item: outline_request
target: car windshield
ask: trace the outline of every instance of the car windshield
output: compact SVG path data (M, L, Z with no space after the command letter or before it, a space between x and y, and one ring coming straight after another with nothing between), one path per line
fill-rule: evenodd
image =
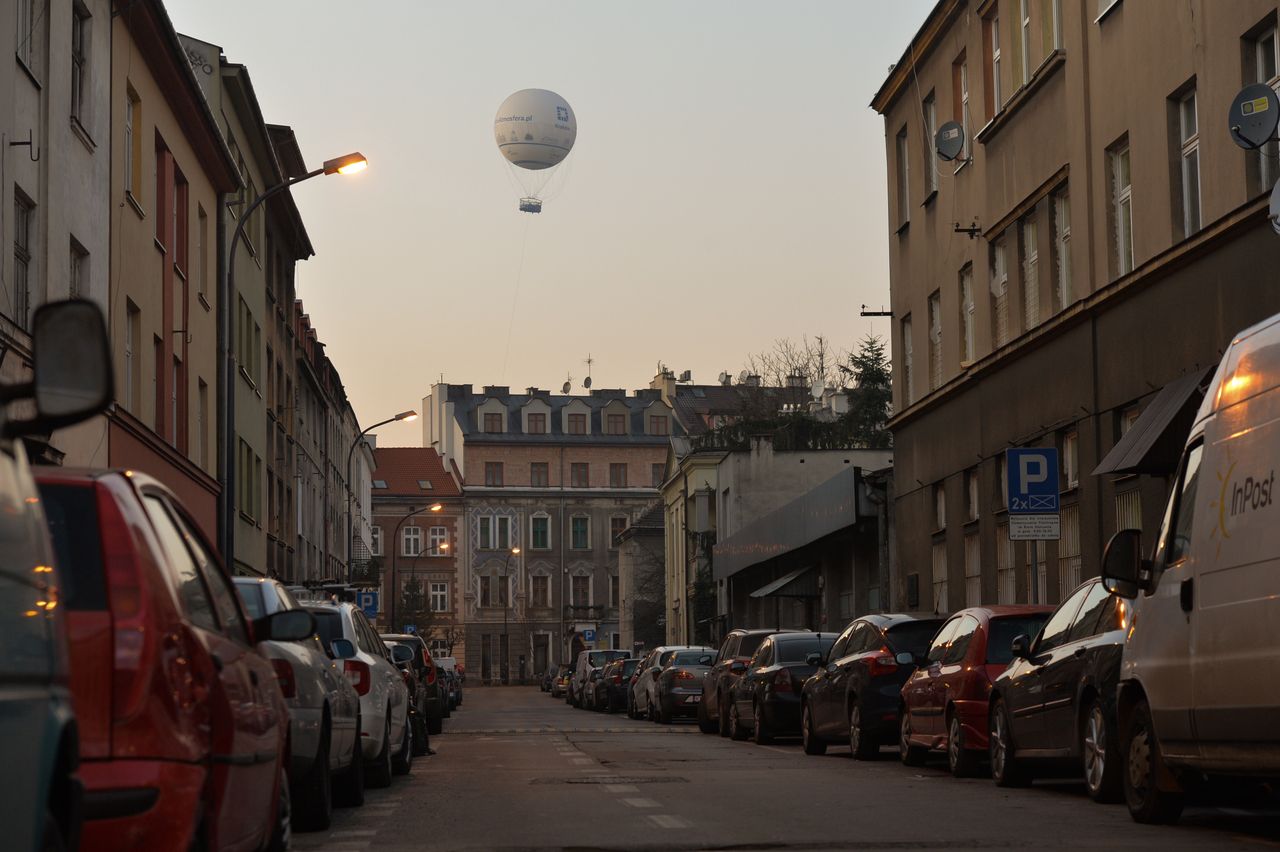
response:
M596 668L602 666L609 661L625 655L625 652L614 650L603 650L601 651L593 651L588 653L588 664Z
M927 619L900 623L888 629L888 640L890 649L897 653L908 652L920 658L927 652L930 643L943 621L942 619Z
M708 650L687 650L676 652L670 665L681 666L710 665L714 658L714 654Z
M251 583L234 583L247 614L251 620L259 619L265 614L261 584L257 582Z
M1013 638L1021 634L1033 638L1051 613L1028 615L995 619L991 621L990 632L987 643L986 663L996 665L1008 665L1013 659L1011 647Z
M751 657L763 642L767 638L768 634L746 634L741 639L736 654L737 657Z
M639 659L627 659L623 664L622 673L624 677L628 677L634 673L639 663Z
M834 643L836 636L803 636L798 638L775 639L775 662L785 664L805 663L809 653L817 652L824 655Z
M315 620L318 634L325 648L331 648L332 639L343 638L342 620L340 613L332 610L312 610Z

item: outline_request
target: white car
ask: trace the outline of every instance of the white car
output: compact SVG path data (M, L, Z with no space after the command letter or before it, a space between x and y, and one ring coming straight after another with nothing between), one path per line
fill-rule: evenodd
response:
M342 804L358 805L363 802L363 760L359 750L360 697L350 680L345 676L343 663L332 658L318 636L313 634L308 640L290 642L264 641L257 643L260 651L269 659L276 672L290 717L288 776L291 782L293 819L300 830L322 830L329 827L334 793ZM248 615L254 620L279 612L304 608L283 585L275 580L250 577L235 577L234 584Z
M315 616L319 636L333 657L341 661L346 675L360 696L360 729L366 784L371 787L388 787L393 774L407 774L412 762L412 732L408 720L409 694L401 672L392 661L390 652L363 612L352 603L311 604L305 608Z
M1120 749L1128 767L1121 775L1130 812L1139 822L1173 822L1183 807L1184 783L1208 778L1248 778L1256 782L1280 780L1280 752L1277 725L1280 715L1280 603L1277 564L1280 559L1280 510L1275 489L1280 443L1280 315L1238 334L1230 344L1194 419L1150 560L1143 557L1139 530L1119 531L1107 546L1101 574L1107 589L1129 601L1133 614L1122 657L1117 709Z

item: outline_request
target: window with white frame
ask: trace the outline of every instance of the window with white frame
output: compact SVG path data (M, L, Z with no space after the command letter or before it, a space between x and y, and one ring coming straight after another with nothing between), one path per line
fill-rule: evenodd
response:
M32 261L35 238L35 220L34 213L35 205L15 185L14 194L14 264L13 313L12 318L19 328L28 329L31 295L31 280L30 268Z
M422 528L415 526L405 526L402 531L402 537L401 556L410 557L416 557L422 553Z
M976 358L975 329L975 306L972 283L973 275L972 265L967 265L960 271L960 294L961 357L964 364L972 363Z
M17 44L16 52L18 57L28 69L34 72L35 68L35 51L38 41L36 30L38 21L36 0L17 0L16 6L17 15L15 32Z
M534 575L530 577L530 606L534 607L545 608L551 606L550 593L550 577L546 575Z
M432 612L445 612L449 611L448 588L447 582L430 582L429 593L430 608Z
M1111 192L1112 241L1111 250L1113 268L1118 278L1132 271L1134 263L1132 236L1132 195L1129 144L1127 138L1108 151Z
M903 395L906 405L914 403L913 380L913 360L911 322L911 318L908 313L901 321L901 334L903 354L902 358L903 370Z
M1071 224L1070 219L1070 206L1068 193L1065 188L1053 196L1052 203L1054 234L1054 269L1055 273L1054 290L1054 311L1058 312L1066 308L1072 301L1070 250Z
M970 156L971 136L971 127L969 99L970 95L968 70L967 61L962 61L959 65L958 71L960 94L960 120L964 135L964 143L961 155L961 160L967 162Z
M997 348L1006 344L1010 339L1009 328L1008 280L1006 248L1006 236L1002 234L991 243L990 262L991 275L990 288L992 307L994 344Z
M938 170L934 147L937 130L937 105L934 93L930 92L923 102L922 110L925 144L921 146L924 154L924 165L926 181L926 195L934 193L938 190Z
M443 526L434 526L429 528L428 533L427 555L431 556L447 556L449 551L448 543L447 528Z
M438 658L450 656L451 652L448 640L442 639L432 639L430 642L430 653L434 658Z
M507 580L496 573L480 577L481 590L480 588L480 607L494 607L505 606L505 594L504 590Z
M1280 49L1276 26L1272 25L1265 28L1252 42L1254 72L1254 82L1266 84L1280 92L1280 63L1276 60ZM1269 192L1277 177L1277 159L1280 154L1280 146L1274 141L1268 141L1256 152L1259 184L1253 188L1253 194Z
M946 545L944 541L935 541L932 547L932 592L933 612L947 612L949 608L948 595Z
M1065 600L1067 596L1081 581L1080 573L1081 569L1079 511L1078 505L1062 506L1061 515L1061 534L1058 547L1059 564L1058 568L1059 582L1059 600Z
M933 487L933 499L935 520L934 529L939 530L945 529L947 524L946 511L946 500L945 483L941 482L936 482Z
M1127 491L1119 492L1115 495L1115 514L1116 530L1133 529L1142 530L1142 517L1141 496L1137 487Z
M966 606L971 607L981 605L981 570L980 539L977 531L964 536Z
M1178 100L1178 120L1180 144L1180 172L1183 237L1189 237L1201 229L1200 173L1196 91L1193 87Z
M979 474L977 468L972 468L965 473L966 490L966 517L968 521L977 521L979 516Z
M1014 545L1009 536L1009 528L1007 523L1003 523L996 526L997 586L998 603L1007 604L1016 603L1016 580L1013 568L1014 562Z
M1031 0L1019 0L1020 4L1020 58L1021 83L1026 84L1030 79L1032 61L1030 51L1032 42L1031 35Z
M907 130L904 126L897 135L896 140L897 197L898 222L899 226L907 224L910 218L908 144Z
M1064 434L1062 441L1062 457L1063 477L1065 485L1065 489L1070 490L1079 487L1078 450L1079 441L1078 432L1073 430Z
M530 548L534 550L543 550L550 549L551 545L550 518L547 514L535 514L530 519Z
M488 515L483 515L478 518L479 549L486 550L506 550L518 543L514 538L514 519L509 516L501 515L496 516Z
M940 291L935 291L929 298L928 302L929 320L929 379L930 391L941 387L943 376L942 347L942 316L940 296Z
M89 255L87 250L72 236L70 240L68 288L70 298L79 298L89 294Z
M492 516L480 516L478 519L478 548L482 550L490 550L495 548L494 524Z
M1001 52L999 19L998 15L994 15L989 19L990 55L989 65L991 72L994 111L999 112L1003 105L1003 97L1001 75L1002 56Z
M1047 576L1046 567L1047 549L1044 543L1034 547L1029 542L1025 549L1025 568L1028 578L1028 589L1033 581L1037 590L1036 600L1043 602L1047 601ZM1034 567L1032 562L1033 550L1035 551L1035 560Z
M71 48L71 116L82 125L88 122L86 106L90 96L89 63L90 28L91 16L84 4L78 0L72 5Z
M571 549L584 550L591 548L590 533L590 520L588 516L576 515L570 518Z
M591 578L589 574L577 575L571 577L571 605L577 607L586 607L591 605Z
M383 555L382 538L382 528L377 525L371 526L371 538L370 549L372 555L381 557Z
M1038 267L1038 228L1034 213L1023 218L1021 225L1022 277L1023 292L1024 330L1029 331L1039 325L1040 314Z

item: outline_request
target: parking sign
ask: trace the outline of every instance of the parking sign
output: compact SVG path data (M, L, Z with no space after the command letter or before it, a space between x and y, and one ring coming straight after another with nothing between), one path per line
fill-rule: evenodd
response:
M379 610L379 593L376 591L369 591L360 591L356 593L356 601L357 605L371 620L377 617Z
M1060 537L1058 452L1056 448L1011 448L1006 451L1006 481L1008 498L1009 532L1010 540L1056 540Z

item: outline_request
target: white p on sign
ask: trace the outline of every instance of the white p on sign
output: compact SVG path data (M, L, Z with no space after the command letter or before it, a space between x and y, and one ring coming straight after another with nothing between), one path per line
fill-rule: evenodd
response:
M1053 513L1059 512L1058 469L1058 453L1056 448L1014 448L1006 451L1008 510L1011 515Z
M1022 493L1030 493L1036 485L1045 482L1048 478L1048 472L1044 457L1039 455L1024 454L1018 458L1019 474L1019 486L1018 491Z

